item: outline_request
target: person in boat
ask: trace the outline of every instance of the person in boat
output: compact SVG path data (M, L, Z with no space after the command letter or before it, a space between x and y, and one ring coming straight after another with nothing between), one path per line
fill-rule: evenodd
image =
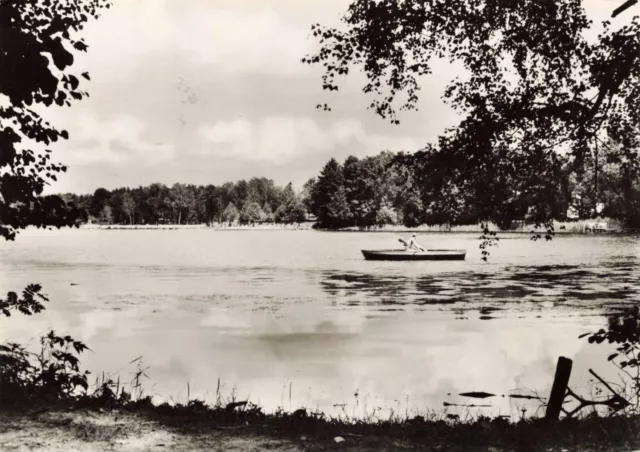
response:
M405 248L405 251L413 250L418 251L425 251L425 250L417 241L417 235L414 233L408 241L402 238L398 239L403 244Z
M417 251L425 251L425 250L417 241L417 236L414 232L411 237L408 247L410 249L414 249Z

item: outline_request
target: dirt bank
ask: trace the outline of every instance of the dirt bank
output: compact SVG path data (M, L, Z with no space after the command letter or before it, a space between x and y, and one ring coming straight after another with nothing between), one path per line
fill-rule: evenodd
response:
M43 451L51 452L92 451L144 452L151 451L174 451L178 452L211 450L232 451L277 450L284 451L296 451L304 449L288 440L273 438L236 428L225 428L213 426L207 432L188 432L168 427L132 414L120 414L116 412L78 412L72 413L50 412L36 415L26 415L6 414L0 415L0 450L4 452Z
M334 450L357 451L419 450L430 451L510 451L514 450L549 451L630 451L640 449L640 420L627 418L572 421L553 426L534 422L515 425L498 424L486 421L454 426L430 422L419 425L347 425L319 423L293 426L267 419L259 423L241 423L221 425L215 419L203 417L180 418L175 416L159 417L120 411L93 410L41 411L30 413L0 413L0 448L3 452L20 451L38 452L97 451L137 452L160 451L248 451L267 450L290 451L325 451Z

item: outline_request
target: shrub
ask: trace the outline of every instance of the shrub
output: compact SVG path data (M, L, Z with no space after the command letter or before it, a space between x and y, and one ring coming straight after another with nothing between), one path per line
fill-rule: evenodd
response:
M62 337L56 335L54 331L50 331L47 335L40 337L40 350L36 353L30 352L22 345L10 342L0 345L0 402L4 404L21 403L32 400L52 402L71 398L88 389L87 371L82 372L79 367L79 355L89 348L84 343L75 340L69 336Z

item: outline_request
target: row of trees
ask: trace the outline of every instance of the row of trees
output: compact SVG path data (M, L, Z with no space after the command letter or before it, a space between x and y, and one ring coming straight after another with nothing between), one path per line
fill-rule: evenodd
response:
M72 203L99 222L110 224L157 224L232 223L251 224L267 222L296 223L305 221L311 214L317 218L317 227L329 229L352 227L368 228L378 226L400 224L411 227L427 224L478 224L491 216L502 229L509 229L520 222L535 223L541 218L552 217L560 220L592 218L599 215L619 220L632 229L640 226L640 175L617 158L616 146L602 146L597 155L589 155L578 169L574 162L559 161L556 170L545 173L546 180L533 188L519 183L515 178L503 178L495 168L485 167L482 183L468 183L449 174L456 166L451 162L443 164L440 153L425 151L419 156L386 152L361 159L350 155L343 163L330 159L317 177L310 179L297 194L290 183L283 188L266 178L256 178L220 185L195 186L177 183L170 187L158 183L133 189L121 188L110 191L100 187L91 195L66 194L62 198Z
M319 226L324 228L367 227L396 224L414 227L423 224L477 224L491 217L502 229L510 229L519 223L536 224L547 218L562 220L594 218L599 215L619 220L629 228L640 228L640 173L620 159L618 146L610 144L599 147L598 153L588 154L578 167L575 161L558 159L554 169L540 174L536 184L527 173L528 183L522 183L522 179L501 174L498 161L479 169L483 174L469 180L463 177L456 177L455 170L460 170L459 174L469 174L470 168L459 169L455 162L442 162L442 154L429 150L410 155L383 152L377 156L360 159L349 157L342 165L333 158L325 165L317 179L311 179L304 187L309 195L303 200L310 212L317 216Z
M306 220L307 212L300 195L295 192L291 182L284 187L276 186L273 180L262 178L254 178L248 181L228 182L220 186L209 185L203 186L177 183L170 187L159 183L133 189L121 188L110 191L104 188L99 188L91 195L77 195L69 193L62 196L64 200L75 205L95 221L107 224L148 224L169 223L173 224L230 223L252 224L261 222L298 223Z

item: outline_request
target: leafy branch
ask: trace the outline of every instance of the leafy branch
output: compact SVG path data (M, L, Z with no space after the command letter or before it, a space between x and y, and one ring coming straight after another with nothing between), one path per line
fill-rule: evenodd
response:
M42 302L48 302L49 300L45 294L41 293L42 287L37 284L30 284L22 291L22 297L20 297L13 291L8 292L6 299L0 299L0 312L7 317L11 317L11 310L17 310L23 314L30 315L38 313L46 309Z
M28 351L25 346L14 343L0 344L0 401L21 403L28 399L52 401L66 399L77 394L79 390L87 393L89 371L80 371L79 358L82 353L89 349L83 342L75 340L69 336L57 336L53 330L46 335L40 338L40 349L37 353Z

